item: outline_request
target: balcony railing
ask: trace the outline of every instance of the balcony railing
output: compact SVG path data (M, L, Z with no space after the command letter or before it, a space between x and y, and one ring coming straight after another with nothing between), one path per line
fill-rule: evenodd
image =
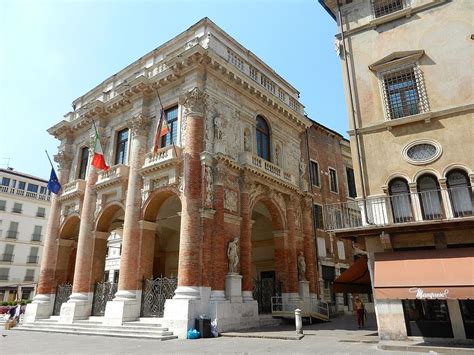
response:
M86 181L82 179L78 179L68 183L63 186L62 191L61 197L71 196L77 194L83 194L85 190L86 182Z
M7 233L6 238L13 239L17 239L18 233L18 231L8 230L7 229Z
M0 281L8 281L9 277L9 275L7 274L0 274Z
M163 165L181 157L181 148L172 145L160 149L155 153L147 153L145 161L143 168L145 169L154 168Z
M43 194L35 192L26 191L21 189L17 189L12 187L4 186L0 186L0 193L5 193L14 195L23 196L29 198L41 200L46 201L50 201L51 196L48 194Z
M296 180L293 175L285 171L278 166L264 159L252 154L248 152L240 153L239 159L240 163L244 165L246 164L254 168L256 168L260 171L268 175L272 176L289 183L296 185Z
M27 258L27 263L30 264L37 264L39 260L39 256L31 255L30 254Z
M25 282L29 282L34 281L34 276L25 276L24 280Z
M34 234L36 233L32 234L32 238L31 241L37 242L41 242L41 239L42 235L40 234Z
M12 208L12 213L16 213L21 214L22 212L22 208Z
M461 218L473 216L473 195L469 187L457 187L440 190L433 190L413 193L384 196L370 197L364 200L351 200L346 202L326 205L324 209L325 226L326 230L339 230L365 227L370 225L383 226L405 223ZM367 210L367 216L364 215Z
M128 178L129 170L129 166L121 164L118 164L111 167L106 171L100 172L98 177L97 184L98 185L105 185L109 183L121 180L125 178Z
M0 261L7 262L13 262L14 256L14 254L7 254L5 253L0 255Z

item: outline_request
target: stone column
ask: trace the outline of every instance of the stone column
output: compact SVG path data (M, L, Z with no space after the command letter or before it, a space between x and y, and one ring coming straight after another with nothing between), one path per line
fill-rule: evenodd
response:
M92 270L94 239L94 214L96 206L96 194L94 187L97 181L98 175L97 169L91 166L88 171L80 222L75 268L72 292L68 302L62 304L60 314L59 323L71 323L75 320L80 319L86 319L91 315L93 296Z
M126 200L122 240L122 252L120 262L120 269L118 286L118 290L113 301L108 302L106 308L104 318L104 324L109 325L120 325L124 321L136 320L140 316L140 311L142 287L142 282L139 259L142 234L139 222L140 221L142 200L141 191L143 181L139 171L143 166L146 154L146 139L149 127L150 119L141 113L139 113L131 118L128 122L131 133L131 144L129 158L129 173Z
M242 294L243 302L253 302L253 297L252 270L251 271L252 255L252 245L251 241L252 233L252 223L249 196L250 185L249 176L243 175L241 179L241 218L240 251L240 255L241 273L243 277L242 286Z
M314 241L313 237L312 206L312 199L307 197L302 205L303 217L303 227L302 225L303 233L304 245L303 249L306 265L306 278L309 282L310 293L312 297L316 296L317 292L316 287L316 280L315 276L316 272L316 267L315 262L316 262Z
M52 315L54 304L56 285L55 276L58 246L57 240L59 235L61 204L57 195L52 194L48 222L46 230L42 255L40 273L36 294L32 303L27 306L25 318L25 322L33 322L37 319L42 319L47 318ZM63 187L69 179L72 157L66 149L58 153L53 159L60 164L57 174L58 180Z
M421 203L417 188L417 184L415 183L409 183L410 197L415 221L422 221L423 217L421 207Z
M442 199L442 203L446 219L451 219L454 217L453 212L453 210L451 201L447 187L447 179L443 178L438 179L438 180L440 187L440 194Z

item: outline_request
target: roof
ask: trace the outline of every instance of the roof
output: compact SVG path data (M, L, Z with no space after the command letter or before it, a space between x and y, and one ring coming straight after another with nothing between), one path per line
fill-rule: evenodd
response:
M336 19L335 12L334 14L330 8L329 8L327 4L326 5L327 0L318 0L318 1L320 4L328 13L335 21ZM333 3L334 3L334 1L330 1Z
M36 176L24 173L17 171L12 168L8 168L6 169L0 168L0 173L3 173L12 175L29 179L34 180L47 184L48 182L49 181Z
M335 135L340 137L343 140L348 142L350 141L346 138L340 133L331 129L316 121L309 117L310 116L305 115L305 117L309 120L310 120L313 125L317 126L322 129L330 132Z

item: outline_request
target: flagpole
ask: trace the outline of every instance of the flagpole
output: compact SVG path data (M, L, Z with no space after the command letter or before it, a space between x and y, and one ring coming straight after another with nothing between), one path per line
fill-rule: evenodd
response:
M54 169L52 162L48 153L46 149L45 148L45 152L52 168Z
M164 109L162 104L161 97L160 97L158 89L155 89L159 102L161 109L162 110L164 115L165 115ZM176 147L172 138L172 135L170 138L170 140L172 143L175 155L177 158L177 154ZM169 126L168 123L166 116L164 118L166 121L167 126ZM171 132L169 133L171 134Z

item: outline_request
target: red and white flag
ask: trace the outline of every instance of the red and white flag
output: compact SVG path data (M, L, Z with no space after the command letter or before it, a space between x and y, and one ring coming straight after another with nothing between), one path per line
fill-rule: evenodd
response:
M164 109L162 108L161 107L160 114L160 118L157 127L156 133L155 133L153 146L152 153L155 154L160 148L161 138L167 134L169 133L169 128Z
M91 165L101 170L107 171L109 168L105 161L104 155L97 130L94 131L96 135ZM94 127L95 129L95 125L94 123Z

